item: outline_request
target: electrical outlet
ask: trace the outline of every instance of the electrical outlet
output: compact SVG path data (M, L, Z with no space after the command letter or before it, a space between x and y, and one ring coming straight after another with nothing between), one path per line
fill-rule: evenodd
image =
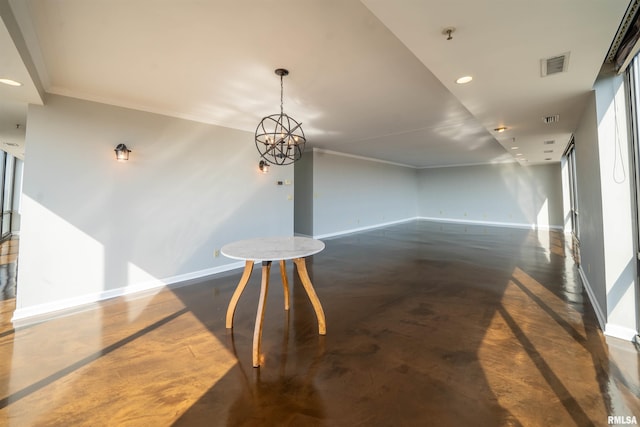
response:
M289 194L287 196L287 200L293 200L293 195Z
M220 256L220 252L219 249L215 249L214 252L214 258L216 258Z

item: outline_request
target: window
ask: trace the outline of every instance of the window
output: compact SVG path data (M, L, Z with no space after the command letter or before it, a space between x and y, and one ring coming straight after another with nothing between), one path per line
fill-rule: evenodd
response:
M576 164L575 145L573 136L565 152L565 156L567 160L568 177L569 185L569 211L572 235L572 247L574 259L576 264L580 264L579 246L580 236L579 230L578 211L577 185Z
M640 185L640 116L640 62L637 55L632 61L630 65L625 72L629 107L630 116L629 120L630 124L630 140L632 155L631 154L632 167L634 172L633 177L633 194L635 197L635 202L631 204L635 210L635 231L636 251L637 259L640 260ZM637 303L640 307L640 292L636 292L638 301ZM640 319L637 319L638 326L640 329ZM640 276L636 281L640 284ZM640 271L639 267L636 271Z
M0 240L4 240L10 237L12 229L12 220L14 196L14 187L16 167L16 158L12 155L0 150L0 190L0 205L2 209L0 216Z
M640 188L638 184L640 181L640 140L639 127L640 119L639 115L640 101L640 76L639 71L640 64L637 55L626 70L628 97L629 97L631 133L633 168L635 172L635 177L634 184L636 228L635 232L636 236L636 249L640 247Z
M5 157L4 170L2 206L2 216L0 228L1 234L1 238L4 239L10 235L11 231L13 197L15 162L15 158L11 155L7 154Z

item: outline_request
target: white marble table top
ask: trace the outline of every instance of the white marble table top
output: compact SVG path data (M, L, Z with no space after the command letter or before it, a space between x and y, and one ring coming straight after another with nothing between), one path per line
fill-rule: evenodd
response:
M287 260L297 258L303 258L318 253L324 249L325 245L322 241L305 237L293 236L295 237L268 237L243 240L227 244L221 248L221 253L228 258L244 260L262 261Z

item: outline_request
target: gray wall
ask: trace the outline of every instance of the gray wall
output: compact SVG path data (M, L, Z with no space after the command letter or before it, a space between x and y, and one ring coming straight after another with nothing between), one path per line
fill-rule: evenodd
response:
M637 261L635 245L635 219L633 214L635 201L633 195L632 170L628 147L630 147L627 119L627 99L623 77L612 71L608 73L601 73L594 86L596 93L597 144L600 168L601 210L601 219L604 250L604 284L606 291L606 320L605 333L622 338L631 339L636 335L636 302ZM603 283L589 281L592 289L601 287ZM583 269L593 271L595 266L583 263ZM581 170L580 177L594 172Z
M324 237L342 234L421 217L434 220L468 222L547 229L563 227L563 207L561 167L559 163L524 167L516 163L438 168L418 169L316 149L296 166L296 233Z
M346 233L415 218L417 214L417 188L416 169L408 167L333 153L316 149L313 156L313 236L327 236Z
M420 169L418 174L419 186L419 211L421 217L440 220L489 223L540 228L561 228L563 224L561 173L560 164L522 167L517 163L504 163L502 164Z
M593 306L605 334L631 341L637 334L637 283L634 207L632 170L629 152L626 93L624 87L624 77L604 71L599 77L589 98L575 134L576 173L577 179L579 236L581 261L579 270Z
M294 204L294 231L296 235L313 236L313 164L314 150L307 150L301 159L294 164L295 195Z
M602 195L600 177L600 165L598 143L598 128L596 110L595 92L592 92L575 133L575 146L578 207L579 214L580 252L583 273L591 286L592 302L596 308L596 312L606 313L606 299L605 276L604 237L602 227Z
M213 255L221 246L235 240L261 235L293 235L293 186L276 186L276 180L293 180L293 166L273 167L268 175L261 174L257 168L258 158L251 133L101 104L52 95L45 106L29 107L22 203L22 218L16 318L26 317L140 289L207 275L235 266L239 262ZM113 148L123 141L133 150L129 162L116 162Z

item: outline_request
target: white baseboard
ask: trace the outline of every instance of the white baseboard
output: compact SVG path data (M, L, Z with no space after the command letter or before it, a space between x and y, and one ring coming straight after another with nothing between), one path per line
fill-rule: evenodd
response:
M521 228L536 230L554 230L561 231L564 229L562 225L542 225L525 223L505 222L492 221L474 220L451 218L427 217L419 217L416 219L438 222L455 223L466 224L481 225L498 227Z
M561 225L542 226L535 224L488 221L470 220L466 220L450 218L425 217L417 216L409 218L390 222L380 223L368 226L351 229L343 230L335 232L316 235L312 236L317 239L322 239L341 236L375 229L416 220L452 223L480 225L498 227L521 228L535 230L550 230L563 231L563 226Z
M192 281L228 271L244 267L244 262L240 261L221 266L189 273L133 284L126 287L95 293L88 294L77 297L62 300L23 308L16 308L13 315L12 320L15 328L41 322L93 308L102 301L114 298L166 287L177 287L185 285Z
M421 218L415 217L394 221L376 224L352 229L345 230L329 233L316 235L312 236L317 239L324 239L332 237L336 237L351 234L380 228L393 225L404 223L416 220Z
M606 331L606 316L602 309L598 303L594 293L590 284L582 268L582 266L578 266L578 271L584 287L588 296L590 302L595 312L598 321L602 331Z
M591 304L594 309L597 319L602 330L605 335L627 341L634 341L638 333L636 330L607 322L607 317L597 302L597 300L590 284L581 266L579 266L578 270L585 289Z
M627 341L634 341L638 331L628 328L613 324L607 323L604 329L604 334L610 337L618 338Z

